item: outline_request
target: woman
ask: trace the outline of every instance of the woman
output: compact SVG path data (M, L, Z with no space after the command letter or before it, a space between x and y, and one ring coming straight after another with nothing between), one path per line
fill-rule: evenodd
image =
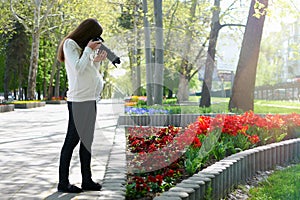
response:
M68 85L67 100L69 115L69 119L67 132L63 146L61 150L59 169L59 175L58 192L78 193L86 190L101 191L101 185L92 181L91 166L91 149L94 133L96 118L96 102L99 98L103 87L103 80L101 75L99 72L100 62L106 59L107 54L105 51L97 52L101 44L99 41L92 41L93 38L101 36L103 29L97 20L93 19L86 19L73 31L66 36L62 41L58 50L58 60L65 63L68 80ZM80 140L80 147L79 152L81 167L82 181L81 188L69 183L69 170L72 153Z

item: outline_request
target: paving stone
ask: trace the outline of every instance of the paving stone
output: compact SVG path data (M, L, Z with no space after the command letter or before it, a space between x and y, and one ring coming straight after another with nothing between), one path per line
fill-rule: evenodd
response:
M65 136L67 130L68 112L66 104L47 104L47 106L29 109L17 109L11 112L0 113L0 199L28 199L32 200L37 199L53 200L56 199L66 200L75 199L98 199L103 198L101 194L107 194L106 190L110 189L108 186L113 186L112 189L116 195L110 194L109 198L116 197L115 199L125 199L124 189L121 186L119 192L113 184L109 184L104 187L102 191L90 192L85 192L78 194L67 194L57 192L58 172L58 167L60 152ZM124 178L126 173L125 139L125 132L116 127L119 114L124 112L122 101L103 100L97 105L98 109L95 133L93 146L92 159L92 167L93 179L98 182L103 183L107 168L111 171L108 177L113 177L115 173ZM80 187L81 183L81 179L79 155L79 144L74 151L70 167L70 182Z

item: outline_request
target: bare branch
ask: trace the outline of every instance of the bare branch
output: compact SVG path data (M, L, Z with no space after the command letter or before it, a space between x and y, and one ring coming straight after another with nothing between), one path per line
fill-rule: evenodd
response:
M235 5L238 0L236 0L232 2L227 8L220 17L221 18L226 15L232 10L234 10L233 6Z
M171 15L171 19L169 25L170 26L174 25L173 24L174 18L175 18L175 14L177 10L179 4L178 3L179 1L178 0L172 5L172 9L171 8L170 11L173 10L172 14ZM169 29L166 37L166 41L165 48L168 48L169 47L170 39L171 29ZM168 13L167 15L169 15Z
M44 25L47 18L54 4L55 0L52 0L51 4L48 4L46 12L44 14L41 19L40 26L40 27L44 27L42 26Z
M59 26L55 26L51 27L41 32L41 34L45 33L45 32L53 30L57 28L59 28Z
M195 59L194 63L196 63L197 60L201 58L200 57L202 54L204 50L204 46L205 48L207 41L208 43L209 38L206 38L205 42L202 44L202 47L199 51ZM190 81L198 72L202 67L200 64L195 71L190 75L189 80Z
M21 23L27 31L31 31L31 30L26 24L23 17L19 16L15 11L13 7L13 5L12 0L10 0L10 9L12 13L12 14L15 18L15 19Z
M203 52L207 42L209 41L209 38L206 38L206 39L202 45L202 47L199 51L193 63L197 63L196 62L200 57ZM198 68L197 72L199 70Z
M220 29L227 26L235 26L242 27L246 27L246 25L242 24L224 24L222 25L221 25Z

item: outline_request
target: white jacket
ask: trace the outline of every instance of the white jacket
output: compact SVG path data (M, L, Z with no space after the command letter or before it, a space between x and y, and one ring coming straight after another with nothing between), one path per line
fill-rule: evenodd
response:
M96 52L89 47L84 48L82 56L80 57L82 50L74 40L67 38L64 43L63 48L65 60L65 64L67 73L69 90L67 92L67 100L73 102L78 102L94 100L99 100L100 94L103 88L103 80L102 76L99 71L100 67L100 63L92 61Z

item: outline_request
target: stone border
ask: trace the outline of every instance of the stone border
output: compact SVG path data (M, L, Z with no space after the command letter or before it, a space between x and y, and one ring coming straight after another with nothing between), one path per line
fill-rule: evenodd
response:
M66 104L67 102L68 101L62 100L46 100L46 104Z
M125 200L126 193L127 173L126 150L126 143L125 128L116 128L115 132L114 141L108 160L100 194L99 200Z
M0 113L3 112L7 112L14 111L15 105L11 104L6 104L8 105L0 105Z
M26 103L18 103L14 104L15 106L15 108L20 109L28 109L32 108L41 107L46 105L46 102L28 102Z
M154 200L167 200L172 199L185 200L208 199L218 199L223 198L232 191L233 188L240 184L245 184L247 179L253 177L257 171L266 171L274 168L278 165L286 165L294 161L300 161L300 138L270 144L250 149L234 154L223 159L195 174L189 178L179 183L168 191L163 193L159 196L154 198Z
M164 114L144 115L127 115L123 114L125 115L120 115L118 121L118 126L166 126L171 125L177 127L185 127L190 124L196 121L197 117L201 116L198 114ZM206 114L206 116L214 116L217 114Z

